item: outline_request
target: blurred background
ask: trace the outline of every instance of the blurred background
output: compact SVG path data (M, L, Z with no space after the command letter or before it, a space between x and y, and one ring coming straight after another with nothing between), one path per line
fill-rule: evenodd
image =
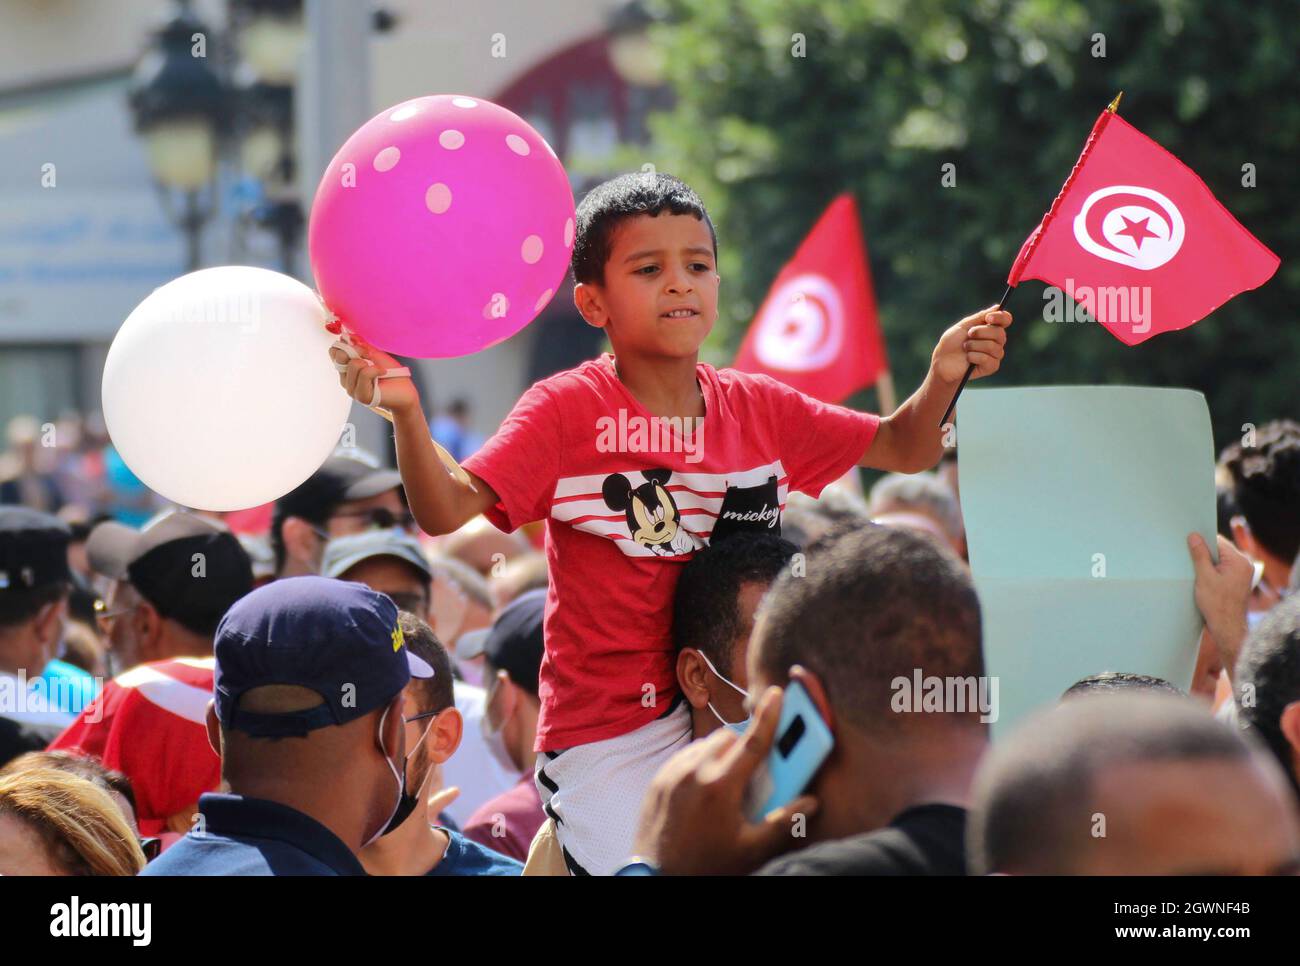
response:
M917 385L939 332L956 318L996 301L1017 250L1062 185L1097 114L1123 88L1122 114L1193 167L1244 225L1283 258L1277 277L1188 330L1127 348L1094 325L1044 322L1042 283L1024 282L1008 302L1019 322L998 384L1122 383L1195 387L1208 395L1219 447L1240 434L1242 425L1296 414L1300 213L1300 17L1294 0L1233 5L1201 0L750 0L389 0L0 0L0 427L0 500L57 508L71 503L139 522L154 504L113 453L98 414L102 362L119 324L152 289L196 267L238 263L266 266L310 281L303 232L315 185L329 158L355 128L382 108L427 93L467 93L491 99L525 117L557 149L577 196L612 174L651 165L691 182L712 212L721 244L722 316L703 354L708 362L728 364L774 276L833 196L851 190L859 204L891 367L901 395ZM503 344L468 358L417 363L427 413L473 442L491 433L527 384L601 351L599 333L583 324L562 290L537 322ZM355 411L358 445L384 455L386 424ZM850 403L874 407L867 391Z

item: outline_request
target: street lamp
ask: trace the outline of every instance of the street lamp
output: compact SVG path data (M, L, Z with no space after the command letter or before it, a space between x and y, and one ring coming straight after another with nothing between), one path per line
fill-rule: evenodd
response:
M185 1L174 17L155 34L154 44L139 63L132 80L129 97L136 130L143 136L154 179L169 217L184 233L187 244L187 271L198 269L200 232L215 210L214 182L219 141L227 124L228 106L223 84L206 59L209 32ZM178 212L173 198L178 194L183 198L183 208Z
M624 81L636 87L653 88L663 85L665 72L664 52L648 37L647 28L655 21L640 0L634 0L615 11L609 22L609 58L615 70Z
M239 24L240 48L244 60L260 82L291 88L297 78L306 40L306 33L301 0L231 0L232 15Z
M242 60L236 72L239 109L240 162L243 172L260 183L259 201L247 215L254 224L274 234L278 241L281 270L291 275L305 219L295 192L294 119L294 86L298 78L306 37L302 0L231 0L232 26Z

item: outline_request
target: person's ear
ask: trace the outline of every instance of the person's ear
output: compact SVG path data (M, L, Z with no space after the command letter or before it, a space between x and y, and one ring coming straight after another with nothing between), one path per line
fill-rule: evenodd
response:
M819 679L814 673L799 665L794 665L790 668L789 677L791 681L797 681L803 685L822 719L833 734L835 730L834 717L825 689Z
M1291 747L1293 768L1300 762L1300 701L1293 701L1284 707L1279 720L1279 729Z
M432 726L426 739L427 749L431 760L439 765L445 762L457 751L462 739L464 723L461 713L454 707L449 707L434 717Z
M67 609L67 597L45 604L37 612L34 624L34 629L39 640L43 645L47 642L57 643L62 633Z
M220 759L222 756L220 723L217 716L214 699L208 700L205 716L205 722L207 735L210 746Z
M282 522L282 533L287 559L299 561L311 565L313 570L318 568L320 558L321 540L309 522L297 517L289 517Z
M598 286L593 283L578 283L574 289L574 300L575 306L587 324L597 328L603 328L607 325L609 317L604 305L602 294Z
M1230 520L1230 528L1233 542L1237 548L1253 560L1257 559L1257 550L1251 529L1244 516L1235 514Z
M710 699L710 693L707 687L707 669L697 649L686 647L679 651L676 664L676 676L683 693L692 707L698 710L706 707Z
M139 645L139 655L140 663L161 659L167 655L162 654L159 646L163 631L163 618L152 604L142 599L140 605L130 613Z

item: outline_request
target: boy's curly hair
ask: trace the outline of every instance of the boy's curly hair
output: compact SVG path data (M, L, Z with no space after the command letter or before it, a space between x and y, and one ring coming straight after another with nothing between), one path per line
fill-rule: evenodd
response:
M712 238L715 258L717 254L716 231L700 198L688 185L674 176L652 171L625 174L598 185L585 196L576 213L576 231L572 260L572 270L576 283L603 282L605 265L610 255L614 231L623 220L641 215L656 216L666 210L675 215L692 215L707 224Z

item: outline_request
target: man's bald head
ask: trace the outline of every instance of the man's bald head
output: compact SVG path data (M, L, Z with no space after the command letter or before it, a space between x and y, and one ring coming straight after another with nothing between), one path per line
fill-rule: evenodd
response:
M1265 752L1210 716L1197 703L1174 696L1153 693L1102 695L1072 699L1024 723L1010 738L996 745L976 777L968 829L969 862L974 873L1053 874L1246 874L1284 871L1300 853L1300 830L1291 793L1277 766Z

